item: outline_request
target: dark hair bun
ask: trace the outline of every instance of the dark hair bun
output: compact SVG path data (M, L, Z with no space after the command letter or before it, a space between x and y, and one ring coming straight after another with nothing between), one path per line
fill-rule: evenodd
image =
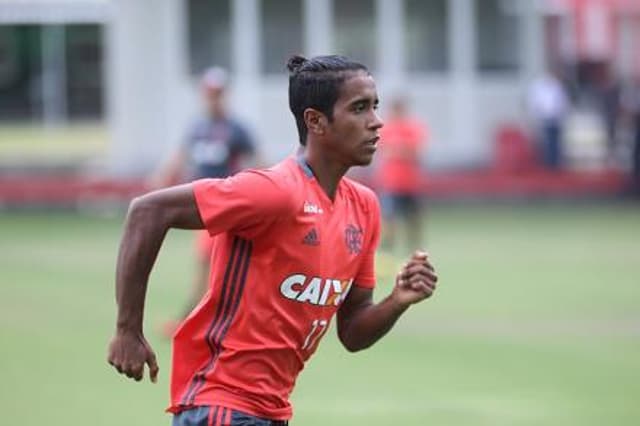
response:
M297 73L303 65L305 63L308 61L306 58L300 55L292 55L289 59L287 63L287 69L292 73Z

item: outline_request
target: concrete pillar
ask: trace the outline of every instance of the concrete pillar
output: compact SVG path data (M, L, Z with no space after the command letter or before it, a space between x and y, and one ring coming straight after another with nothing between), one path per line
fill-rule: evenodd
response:
M166 134L163 141L164 157L175 151L178 145L184 141L187 130L194 120L193 108L184 108L185 104L190 104L194 102L185 100L185 81L190 84L192 80L190 76L187 19L187 2L181 1L170 1L162 10L162 25L165 31L162 35L165 52L162 56L165 97L167 101L166 112L168 119L166 125ZM189 93L192 87L187 87ZM200 77L194 76L196 80Z
M304 46L306 55L310 56L314 56L332 53L332 47L333 43L331 36L333 25L332 3L331 0L304 0L303 4L305 40Z
M261 76L262 52L259 45L259 38L262 33L260 0L232 0L231 5L231 27L232 79L233 83L232 98L236 100L241 100L241 108L233 108L239 116L251 123L257 123L260 119L260 103L258 98Z
M617 62L618 70L623 77L628 78L640 72L640 49L634 48L634 46L640 46L640 17L630 15L620 17L618 46L619 58Z
M171 142L172 128L170 124L173 120L171 106L172 101L168 76L174 76L174 61L179 55L176 51L181 48L176 40L180 40L178 25L170 25L176 2L158 2L154 0L114 0L113 17L107 27L106 47L107 81L107 108L112 140L110 154L110 168L112 173L125 176L146 174L156 167L164 155L165 149Z
M62 24L52 24L48 25L43 25L41 30L42 50L42 73L41 86L43 105L43 120L45 127L49 127L58 126L66 123L67 119L67 87L65 28Z
M517 0L521 2L520 7L522 23L522 46L520 50L520 61L522 65L522 76L525 83L544 72L545 68L545 64L544 45L545 41L543 12L540 3L529 1Z
M378 77L388 84L393 87L400 85L404 77L405 52L403 38L405 29L404 22L404 2L395 0L376 0L377 52L377 63Z
M259 0L233 0L231 3L231 33L232 45L231 49L232 57L232 68L237 78L242 79L254 79L258 77L262 61L260 49L258 42L261 31L261 22L260 15Z
M450 6L448 31L451 62L450 118L449 123L451 138L448 142L450 146L447 150L450 154L452 165L463 164L474 159L480 142L477 132L476 112L474 106L476 99L474 90L476 75L476 55L474 10L475 0L450 0Z

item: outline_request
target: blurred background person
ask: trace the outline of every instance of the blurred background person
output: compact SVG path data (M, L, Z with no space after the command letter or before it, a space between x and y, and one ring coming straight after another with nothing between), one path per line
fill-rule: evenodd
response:
M227 104L228 73L220 67L212 67L205 71L200 81L202 97L205 107L205 115L195 120L185 140L171 156L169 160L151 177L150 184L152 188L161 188L192 180L204 178L225 178L247 167L257 165L256 145L250 133L244 124L230 114ZM162 333L169 338L183 318L187 316L199 301L206 289L212 245L212 240L206 231L200 231L196 241L196 251L197 271L190 297L179 319L167 321L162 327Z
M383 228L383 246L391 250L396 250L399 228L404 228L407 241L407 247L423 247L423 207L421 154L426 145L428 134L428 126L409 114L408 100L402 95L396 95L391 102L389 113L381 130L381 141L375 178L376 184L380 191L381 202L385 224Z
M621 104L621 87L620 80L610 66L604 66L601 72L599 88L599 105L606 132L606 153L605 164L612 166L617 166L617 161L616 155L618 148L618 121L620 116Z
M636 74L628 86L622 93L622 104L625 116L629 118L630 124L632 131L632 144L631 153L632 157L631 168L631 191L634 196L640 198L640 74Z
M563 133L563 125L569 109L569 100L557 70L552 69L532 82L527 95L527 102L530 115L533 122L535 136L541 152L544 165L551 170L559 170L562 166L563 149L562 145Z

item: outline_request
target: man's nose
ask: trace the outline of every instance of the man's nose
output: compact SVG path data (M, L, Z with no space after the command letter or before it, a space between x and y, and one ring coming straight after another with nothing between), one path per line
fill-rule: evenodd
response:
M373 118L371 122L370 123L369 127L374 130L378 130L384 126L384 123L379 114L375 111L373 111Z

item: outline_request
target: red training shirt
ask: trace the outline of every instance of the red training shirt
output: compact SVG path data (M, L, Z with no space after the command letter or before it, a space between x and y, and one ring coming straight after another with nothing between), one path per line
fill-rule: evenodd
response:
M381 140L379 156L380 161L378 183L383 190L391 192L413 194L419 192L421 188L422 176L419 157L420 148L425 142L428 136L427 128L416 120L408 118L388 120L381 130Z
M304 161L292 157L267 170L249 170L225 179L202 179L193 184L198 209L208 231L214 238L209 289L204 298L178 329L174 337L170 413L200 405L220 405L275 420L288 420L292 414L289 398L296 379L305 362L315 351L333 316L353 285L371 289L375 286L374 255L379 238L380 216L377 198L371 190L345 177L340 181L333 203L327 196Z

